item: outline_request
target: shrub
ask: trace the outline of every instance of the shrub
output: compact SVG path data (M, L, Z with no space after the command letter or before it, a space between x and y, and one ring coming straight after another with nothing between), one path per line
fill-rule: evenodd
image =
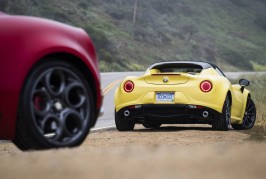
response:
M223 59L234 66L235 66L243 70L253 70L253 67L249 60L242 54L239 53L230 49L224 49L222 52L221 56L222 58Z
M266 31L266 15L259 15L259 17L258 15L254 21L254 23L264 30Z
M248 5L242 0L229 0L235 5L241 7L245 7Z
M100 49L98 53L98 57L99 59L107 62L110 63L114 61L115 61L115 60L111 54L103 49Z
M98 29L93 26L93 25L88 24L83 28L85 29L92 39L92 41L93 41L96 48L97 49L107 49L110 45L111 43L105 34L105 32Z
M0 5L1 9L5 9L6 8L8 4L8 0L1 0L0 3Z

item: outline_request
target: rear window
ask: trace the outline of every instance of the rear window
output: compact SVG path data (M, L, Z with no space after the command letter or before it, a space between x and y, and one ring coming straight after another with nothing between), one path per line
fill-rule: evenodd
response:
M157 66L155 66L151 69L156 69L160 71L162 73L200 73L202 71L202 67L200 65L190 64L161 64Z

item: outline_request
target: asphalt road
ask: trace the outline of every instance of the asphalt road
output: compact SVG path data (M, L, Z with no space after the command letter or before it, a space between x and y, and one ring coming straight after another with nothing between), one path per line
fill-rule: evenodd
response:
M101 79L102 89L104 96L103 106L104 108L104 113L100 118L99 117L95 126L92 130L94 130L112 126L112 128L115 124L114 117L114 96L115 90L122 80L127 76L139 76L143 74L145 72L112 72L108 73L101 73ZM225 74L228 78L233 79L237 79L241 77L243 75L266 75L266 72L226 72Z
M113 126L115 125L114 118L114 96L115 90L120 83L122 79L123 79L127 76L139 76L143 74L145 72L113 72L111 73L101 73L101 79L102 89L104 96L103 106L104 108L104 114L99 118L98 119L94 129L98 129L99 128Z

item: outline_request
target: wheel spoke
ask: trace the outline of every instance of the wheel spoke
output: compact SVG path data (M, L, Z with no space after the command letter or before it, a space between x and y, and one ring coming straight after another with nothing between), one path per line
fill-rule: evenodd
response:
M48 114L42 119L41 124L41 132L44 137L54 140L57 140L62 134L62 125L58 117L54 115Z
M69 109L64 110L60 116L60 121L63 123L64 127L64 131L65 137L72 137L76 135L80 132L83 127L84 123L84 121L80 114L76 111L72 109L68 108Z
M249 120L248 116L246 116L245 119L245 126L248 127L250 123Z
M246 120L247 122L246 116L244 116L243 121L243 126L246 126Z
M86 101L85 88L81 83L77 82L72 82L74 83L69 84L66 88L64 92L65 100L66 104L71 107L76 108L80 108L85 102Z
M43 87L45 87L50 93L51 90L50 81L52 74L52 70L49 70L49 72L48 70L42 80L43 82Z
M247 114L244 116L243 125L245 125L247 127L251 126L253 124L254 120L254 114L249 115L251 114Z
M251 106L253 107L248 108L247 112L250 112L254 110L255 108L255 106Z
M254 115L248 115L248 118L251 123L255 122L254 121Z
M56 70L51 70L46 74L44 79L45 83L45 86L48 91L54 96L58 96L58 95L62 94L65 84L65 77L64 73L60 70L54 69Z
M249 123L251 118L249 118L251 117L247 115L246 117L247 119L248 124Z

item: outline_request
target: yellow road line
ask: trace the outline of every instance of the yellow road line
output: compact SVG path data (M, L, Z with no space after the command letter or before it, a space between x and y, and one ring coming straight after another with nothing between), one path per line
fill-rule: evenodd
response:
M103 91L104 94L106 94L106 92L110 89L111 89L115 82L115 81L111 82Z
M115 81L114 81L107 86L103 91L103 95L106 95L117 83L121 81L122 80L117 80Z

